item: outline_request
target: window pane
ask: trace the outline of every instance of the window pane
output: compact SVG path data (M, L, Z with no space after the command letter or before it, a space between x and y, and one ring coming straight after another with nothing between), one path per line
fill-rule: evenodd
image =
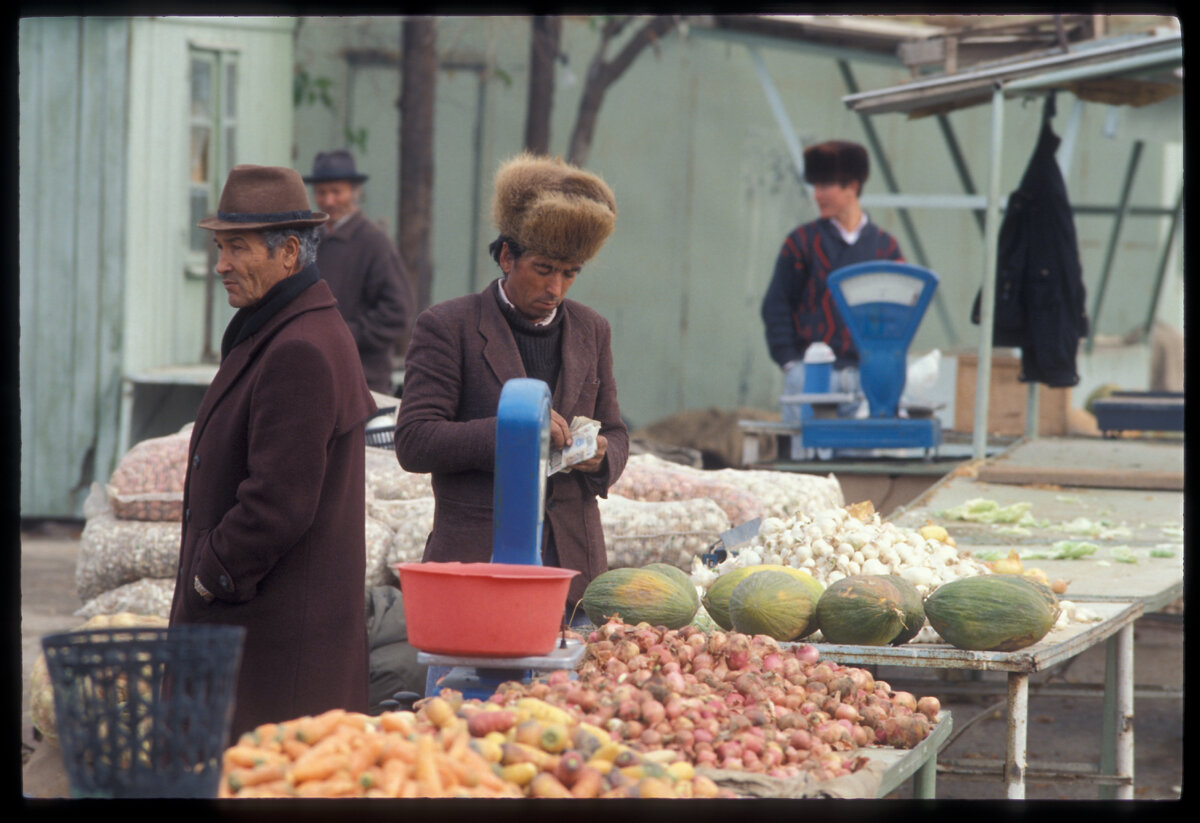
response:
M233 118L236 114L236 102L237 68L236 63L230 62L225 65L224 111L227 117Z
M227 126L224 131L224 142L223 149L225 161L225 166L224 173L226 177L231 169L237 163L236 144L235 140L236 136L236 129L232 126Z
M206 244L209 240L211 234L206 230L198 228L196 224L210 213L208 188L197 188L193 187L190 196L190 236L189 246L191 250L206 253Z
M212 118L211 104L212 98L212 65L208 60L194 58L191 62L191 117L207 120Z
M211 129L207 126L199 126L193 125L190 134L189 162L190 166L190 179L192 183L201 184L211 181L211 155Z

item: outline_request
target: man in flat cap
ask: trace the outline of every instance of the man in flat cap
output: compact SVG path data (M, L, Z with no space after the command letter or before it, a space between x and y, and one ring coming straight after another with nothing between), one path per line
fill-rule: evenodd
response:
M171 624L234 624L246 628L230 739L265 723L318 714L332 708L367 711L368 655L365 619L365 421L376 409L358 361L355 344L316 265L317 229L328 215L311 211L301 174L288 168L240 165L230 171L216 213L197 224L212 231L218 254L216 271L236 312L223 335L219 370L203 397L192 431L187 463L180 558L170 617Z
M848 329L840 317L825 283L829 274L843 266L873 260L904 261L895 239L870 221L858 202L869 171L869 158L864 147L854 142L833 140L811 146L804 151L805 180L812 186L820 217L816 220L796 227L785 239L776 261L773 276L760 308L771 358L785 371L785 394L795 394L803 391L803 358L810 344L821 342L831 347L835 360L830 392L858 393L858 354ZM858 404L845 404L838 414L853 414Z
M502 274L482 291L434 305L418 316L406 362L406 382L395 435L395 450L401 466L410 472L431 472L436 504L433 527L424 551L424 561L487 562L492 552L494 463L497 409L502 388L508 379L526 377L543 380L552 392L550 447L559 449L569 441L569 421L580 415L601 422L597 455L547 479L542 555L544 564L578 570L567 596L570 613L590 580L607 570L607 555L596 497L605 496L626 465L629 435L621 419L612 365L610 325L597 312L565 296L585 263L597 253L615 226L616 206L612 192L600 177L555 159L525 153L502 164L496 176L493 215L500 234L488 247Z
M303 180L312 186L316 206L330 215L319 247L317 262L322 276L328 283L356 343L368 385L374 392L393 394L393 358L397 345L405 343L415 310L415 302L400 254L387 234L365 216L360 207L362 187L368 176L357 171L352 154L346 149L318 153L314 160L312 173Z

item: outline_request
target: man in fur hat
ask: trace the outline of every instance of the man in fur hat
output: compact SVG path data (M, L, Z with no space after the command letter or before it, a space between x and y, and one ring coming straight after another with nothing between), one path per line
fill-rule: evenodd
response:
M858 389L858 355L849 331L841 319L826 286L827 275L844 266L877 259L903 261L896 239L872 223L858 202L870 168L865 147L849 141L829 141L809 147L804 151L805 179L812 186L820 218L795 228L783 242L761 309L770 356L785 372L785 393L792 394L802 392L804 353L810 344L820 341L831 347L835 357L831 392L857 393ZM858 403L839 409L840 415L854 414Z
M197 224L212 231L218 254L216 270L236 311L222 338L220 367L203 398L193 426L187 461L180 554L170 624L234 624L246 628L230 739L265 723L282 721L337 708L366 712L368 695L368 656L365 611L365 421L376 409L359 364L354 341L315 265L316 231L328 215L311 211L301 174L289 168L240 165L230 171L216 213Z
M364 373L371 390L389 395L393 393L393 356L398 344L405 343L414 312L414 299L401 257L389 236L365 216L360 207L362 185L369 177L358 172L350 151L340 149L316 154L311 174L303 179L313 187L314 200L318 208L329 214L329 221L324 227L317 260L322 277L327 281L357 345Z
M555 159L525 154L503 163L496 176L493 215L500 234L488 247L502 274L482 291L434 305L418 316L406 361L406 382L395 434L395 450L402 468L412 472L431 472L436 503L433 527L424 551L424 561L486 562L491 558L493 529L493 482L497 407L504 384L511 378L528 377L544 380L552 391L551 448L560 448L569 441L569 420L582 415L602 423L595 457L547 480L542 556L544 564L576 569L568 594L568 612L574 607L590 580L607 570L607 557L597 501L620 476L627 460L629 437L620 415L612 367L610 325L599 313L565 296L586 262L597 253L615 226L616 207L612 192L600 177Z

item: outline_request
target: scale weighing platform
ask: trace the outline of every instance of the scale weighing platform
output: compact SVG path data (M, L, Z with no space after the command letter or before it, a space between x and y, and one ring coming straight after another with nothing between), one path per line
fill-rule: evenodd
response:
M514 378L505 383L498 403L495 460L493 549L491 562L522 565L541 565L544 502L549 454L550 390L545 382L529 378ZM504 681L529 680L533 672L576 669L584 654L586 645L580 641L566 638L564 633L554 649L544 655L516 657L456 656L417 651L417 663L450 669L436 688L453 688L467 698L488 699Z
M924 448L926 460L941 443L941 422L934 416L900 417L900 401L907 377L907 352L939 282L935 273L915 265L886 261L870 261L840 268L829 275L827 285L833 300L854 341L859 354L860 386L870 412L866 418L836 418L836 405L862 399L849 393L806 392L783 399L812 406L812 415L806 415L800 430L804 450Z

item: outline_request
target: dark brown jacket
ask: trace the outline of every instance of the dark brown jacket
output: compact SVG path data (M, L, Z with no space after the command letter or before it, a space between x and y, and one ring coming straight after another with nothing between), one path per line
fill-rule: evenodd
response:
M401 466L410 472L430 472L436 501L434 523L424 554L424 561L486 562L491 558L493 530L493 480L496 416L501 390L508 379L526 376L512 331L501 313L495 280L482 293L464 296L430 307L418 317L406 361L405 388L397 422L395 448ZM560 306L563 315L561 371L552 393L552 407L569 422L578 414L600 421L607 444L606 458L598 474L558 473L549 480L545 517L552 530L561 566L582 572L572 580L568 601L577 602L590 580L607 570L607 556L596 497L603 496L620 475L628 458L629 436L620 415L612 369L610 325L594 310L568 299Z
M282 721L338 707L361 712L367 709L368 666L365 609L364 420L376 409L356 360L354 343L324 281L316 281L225 357L199 408L190 441L180 560L170 622L236 624L247 629L237 689L232 739L262 723ZM207 603L192 586L195 575L217 599Z
M317 264L322 276L328 283L355 341L368 385L373 391L392 394L393 351L399 342L405 342L415 311L415 302L401 257L388 236L359 210L333 233L325 236L318 247Z

